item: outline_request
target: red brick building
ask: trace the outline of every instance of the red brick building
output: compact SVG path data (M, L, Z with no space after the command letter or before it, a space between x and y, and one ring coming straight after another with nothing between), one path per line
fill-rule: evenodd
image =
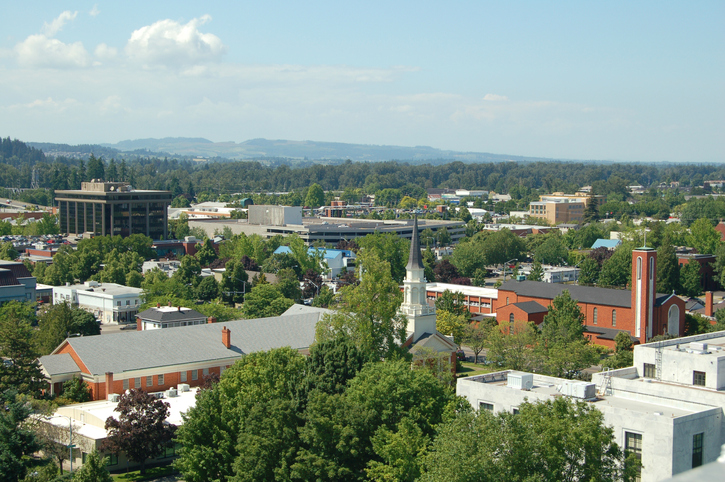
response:
M621 331L627 331L636 343L644 343L654 336L665 333L680 335L684 332L685 302L673 294L656 293L656 250L649 248L640 248L632 251L632 290L622 290L570 285L562 285L531 281L509 281L501 286L494 303L498 324L508 324L515 320L530 321L540 325L552 300L565 290L569 291L572 298L578 300L578 304L585 316L586 333L594 343L614 348L614 337ZM530 303L539 304L540 309Z

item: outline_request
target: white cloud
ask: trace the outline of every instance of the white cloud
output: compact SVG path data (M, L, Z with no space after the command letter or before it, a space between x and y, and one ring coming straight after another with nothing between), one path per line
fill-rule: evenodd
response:
M93 17L95 17L100 14L100 10L98 8L97 4L94 4L94 5L91 11L89 11L89 15Z
M116 57L118 52L116 48L110 47L103 42L96 47L94 52L96 57L105 60L112 59Z
M66 22L74 20L76 17L78 12L64 11L56 18L49 24L45 22L42 31L47 37L53 37L56 33L62 29Z
M484 96L483 100L488 101L507 101L509 97L500 95L495 94L491 94L489 93Z
M80 42L69 44L64 43L56 39L50 38L42 34L30 35L25 41L18 43L15 47L15 52L19 63L24 66L31 67L42 67L61 68L84 67L89 65L89 54Z
M211 16L205 15L199 18L194 19L183 25L170 19L162 20L136 30L132 34L126 46L126 54L132 59L142 62L148 66L159 65L173 66L195 64L218 60L225 53L227 48L218 37L212 34L199 32L198 27L211 20Z

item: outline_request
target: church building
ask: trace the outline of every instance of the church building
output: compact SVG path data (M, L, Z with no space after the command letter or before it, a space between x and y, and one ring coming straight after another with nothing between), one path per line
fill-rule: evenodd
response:
M586 334L594 343L613 348L616 335L623 331L630 334L634 343L644 344L654 336L668 333L677 336L684 335L685 302L674 294L656 293L656 265L657 251L651 248L643 247L632 251L632 269L630 289L625 290L573 285L554 284L532 281L509 281L499 287L498 296L494 303L496 318L500 325L508 325L516 321L525 321L540 324L553 299L565 290L575 299L585 316Z

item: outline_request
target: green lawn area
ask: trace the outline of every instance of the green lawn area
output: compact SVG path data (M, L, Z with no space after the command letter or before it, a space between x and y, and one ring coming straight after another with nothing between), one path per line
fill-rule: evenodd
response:
M457 373L457 377L465 377L488 373L499 370L479 364L475 364L471 362L461 362L462 368Z
M114 481L134 482L139 481L151 480L176 473L176 472L172 466L164 466L162 467L155 467L146 469L146 473L142 476L138 470L125 473L115 474L111 474Z

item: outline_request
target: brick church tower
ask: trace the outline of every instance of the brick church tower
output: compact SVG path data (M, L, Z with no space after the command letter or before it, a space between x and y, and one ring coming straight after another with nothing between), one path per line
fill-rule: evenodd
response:
M639 339L642 344L652 337L654 304L656 293L656 261L657 253L655 249L644 247L632 250L632 270L631 305L634 312L634 325L633 336Z

